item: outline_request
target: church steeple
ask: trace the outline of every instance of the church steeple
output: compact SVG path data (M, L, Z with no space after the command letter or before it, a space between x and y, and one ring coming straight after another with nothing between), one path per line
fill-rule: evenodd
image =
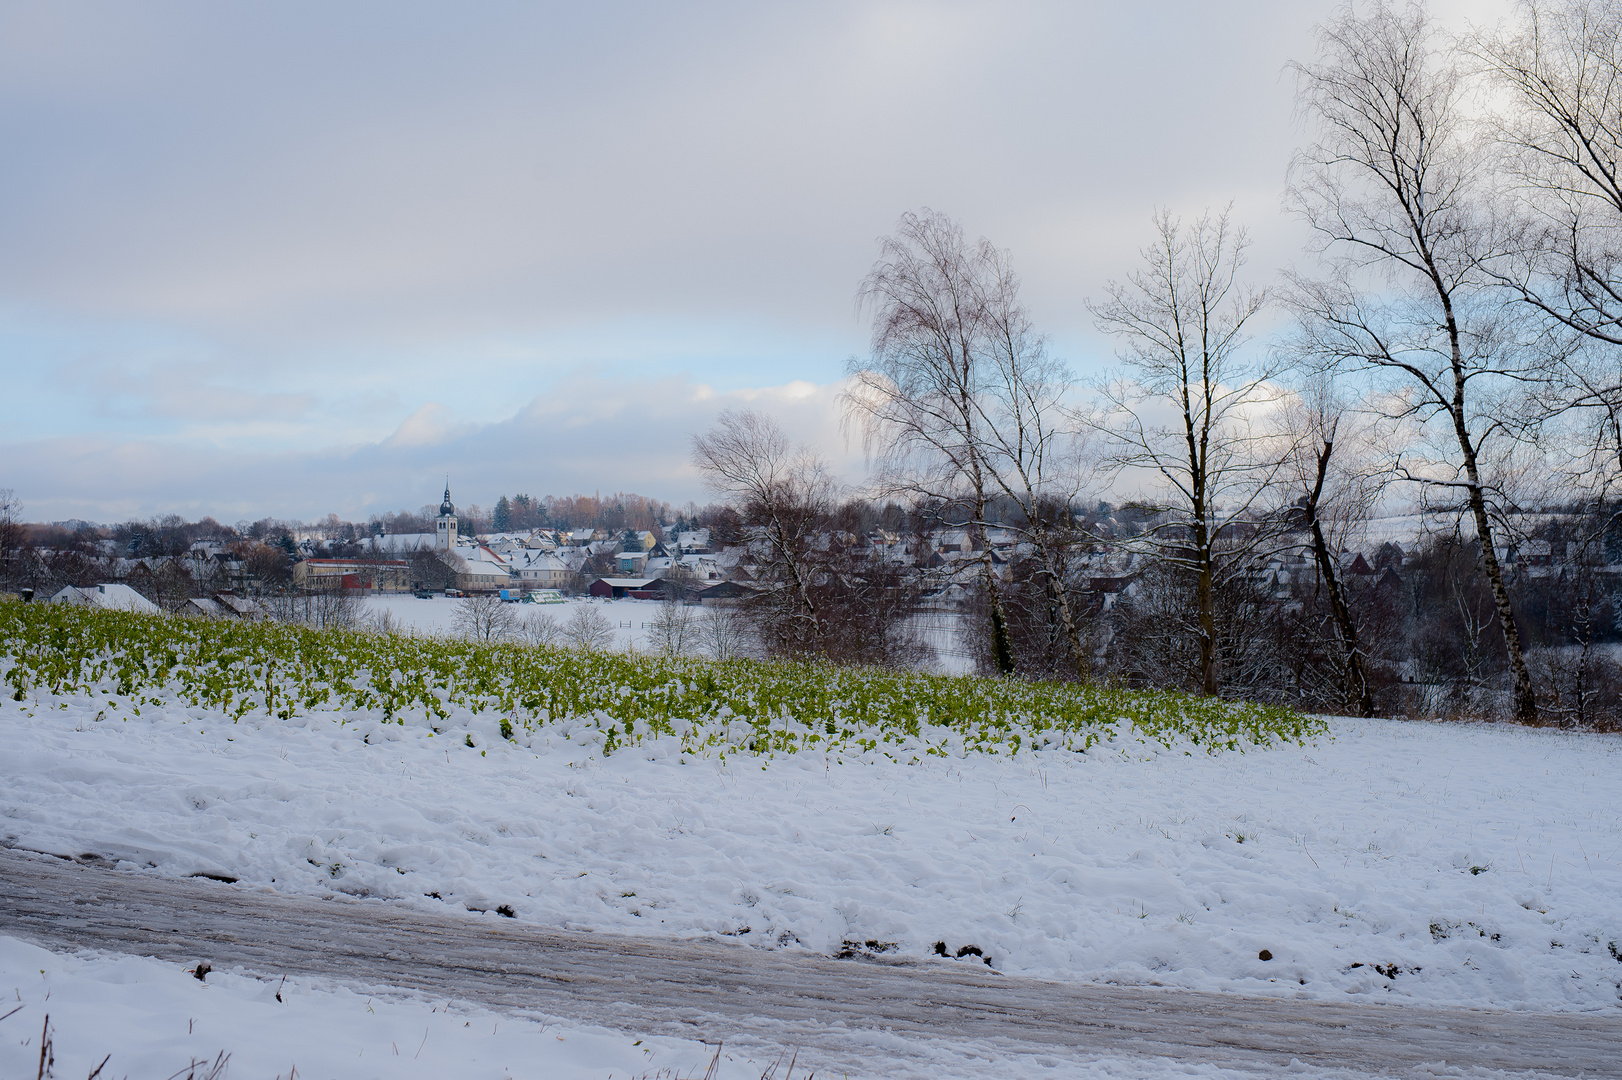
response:
M436 525L436 547L445 550L455 550L458 538L458 525L450 495L447 476L446 486Z

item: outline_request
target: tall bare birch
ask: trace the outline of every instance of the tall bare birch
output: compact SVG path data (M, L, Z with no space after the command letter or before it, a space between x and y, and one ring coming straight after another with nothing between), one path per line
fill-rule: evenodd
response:
M993 661L1000 673L1012 673L1015 668L998 581L991 563L985 511L996 486L986 456L981 405L989 375L986 311L999 271L998 253L986 240L970 246L958 224L944 214L927 210L903 215L894 234L881 240L881 255L861 285L859 299L873 314L872 347L868 360L850 362L851 388L844 397L847 422L859 427L875 464L876 483L882 495L908 495L942 505L950 518L943 523L971 531L980 556L982 584L987 593Z
M1247 359L1248 329L1267 298L1240 281L1248 239L1226 213L1203 215L1187 227L1166 211L1154 216L1155 241L1141 252L1145 268L1108 287L1108 299L1090 306L1100 328L1122 340L1124 372L1099 386L1101 407L1090 423L1109 444L1109 458L1116 469L1148 480L1157 490L1150 496L1162 512L1157 523L1133 542L1157 560L1192 575L1195 595L1192 632L1199 645L1200 692L1213 696L1221 690L1216 613L1218 589L1226 575L1247 573L1249 558L1265 533L1258 528L1258 509L1282 463L1276 452L1276 437L1252 422L1278 394L1266 355Z
M1348 6L1320 30L1318 62L1297 65L1301 110L1316 130L1317 142L1298 153L1292 167L1291 204L1315 233L1329 277L1293 283L1313 349L1336 367L1365 369L1406 400L1406 416L1435 435L1436 455L1408 474L1433 490L1442 488L1460 495L1475 526L1481 568L1490 585L1513 679L1513 714L1523 722L1537 722L1537 706L1512 603L1497 555L1489 501L1495 494L1483 468L1493 441L1507 439L1502 395L1520 379L1531 377L1525 357L1506 337L1501 300L1485 267L1503 254L1502 237L1484 202L1482 157L1463 130L1461 75L1456 65L1435 46L1435 33L1422 7L1395 8L1376 1L1360 15Z

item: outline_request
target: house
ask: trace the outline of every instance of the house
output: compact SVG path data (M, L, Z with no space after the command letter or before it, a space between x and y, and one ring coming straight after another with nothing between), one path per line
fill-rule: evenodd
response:
M718 581L710 583L702 583L691 590L691 595L701 603L708 603L734 600L748 596L754 591L750 587L735 581Z
M634 575L642 572L648 560L647 552L643 550L626 550L616 556L617 569L623 574Z
M256 601L245 597L241 597L230 591L221 591L214 594L214 599L222 608L235 617L246 620L258 618L263 614L261 607Z
M188 600L177 609L178 614L212 619L249 620L259 617L262 613L258 605L253 601L236 596L229 592L221 592L212 597L195 597Z
M457 588L467 592L485 592L498 590L512 585L514 575L511 567L490 549L482 547L447 554L456 575Z
M676 533L676 547L683 553L702 553L706 554L711 551L710 540L710 530L706 528L691 530Z
M213 599L204 597L189 598L177 611L178 614L212 619L226 617L227 611L223 606Z
M1553 561L1552 544L1548 541L1532 540L1521 545L1517 553L1519 560L1525 565L1531 567L1546 567L1552 565Z
M591 584L588 591L592 597L618 599L658 599L663 597L662 579L654 578L600 578Z
M521 565L515 566L515 572L523 589L556 589L566 584L574 575L574 571L556 555L545 553L531 556Z
M1357 553L1348 559L1343 552L1341 563L1344 573L1361 576L1372 576L1375 572L1362 553Z
M382 592L404 591L408 586L411 564L405 560L306 559L295 564L292 573L294 584L307 592L338 588L348 590L374 590Z
M162 610L126 584L106 583L84 588L65 587L48 599L52 603L66 603L109 610L118 610L146 614L160 614Z

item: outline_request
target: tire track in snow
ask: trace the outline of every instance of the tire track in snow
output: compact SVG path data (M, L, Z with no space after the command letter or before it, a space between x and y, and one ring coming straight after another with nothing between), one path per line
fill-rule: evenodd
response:
M1550 1014L1294 1001L1195 992L1069 984L1000 976L970 963L838 959L703 940L652 939L547 929L490 916L432 915L370 900L289 898L261 888L106 869L52 857L0 849L0 932L54 947L94 948L187 962L208 959L217 969L237 965L270 977L285 973L399 988L517 1011L565 1016L633 1031L702 1038L761 1038L847 1056L867 1037L916 1039L943 1040L1005 1054L1150 1055L1238 1068L1287 1066L1292 1060L1334 1070L1406 1071L1423 1064L1622 1078L1622 1015Z

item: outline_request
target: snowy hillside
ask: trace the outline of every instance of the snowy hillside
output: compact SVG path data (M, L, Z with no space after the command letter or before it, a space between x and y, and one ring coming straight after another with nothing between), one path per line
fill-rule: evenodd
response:
M70 857L94 856L131 873L228 878L274 890L575 929L734 942L740 948L899 956L1063 980L1324 1000L1614 1013L1622 998L1622 738L1515 728L1340 720L1318 728L1287 712L1162 695L746 662L727 665L281 628L232 626L11 606L0 672L0 844ZM495 1017L442 1004L393 1000L384 1011L349 991L302 982L291 989L316 1024L299 1075L350 1054L389 1061L368 1075L502 1075L491 1062L525 1060L555 1076L698 1074L711 1052L701 1046ZM170 965L105 957L50 958L18 942L0 941L0 983L38 1024L51 994L66 1054L85 1051L84 1030L123 1031L121 1047L152 1066L211 1046L177 1027L179 1012L235 1039L239 1065L278 1071L280 1046L257 1019L273 989L242 972L216 979L209 998ZM874 1075L969 1075L910 1054L913 1073L882 1067ZM0 1065L39 1043L13 1019ZM719 1075L758 1077L771 1062L741 1053ZM1095 1062L1063 1075L1144 1075L1138 1066ZM400 1049L407 1028L436 1047L407 1066Z
M1089 750L965 756L912 765L798 754L774 759L685 759L664 739L607 757L553 738L525 747L464 727L440 733L374 721L341 726L326 718L228 720L193 709L148 707L138 716L111 716L93 699L44 696L0 706L0 807L7 844L66 855L91 852L170 875L213 873L303 894L339 892L428 908L511 909L517 918L549 925L658 934L728 936L755 946L836 952L873 943L918 957L973 947L998 970L1059 978L1327 997L1347 996L1521 1009L1610 1009L1618 1006L1622 933L1622 756L1617 739L1505 728L1342 721L1318 744L1212 755L1159 750L1129 739Z

